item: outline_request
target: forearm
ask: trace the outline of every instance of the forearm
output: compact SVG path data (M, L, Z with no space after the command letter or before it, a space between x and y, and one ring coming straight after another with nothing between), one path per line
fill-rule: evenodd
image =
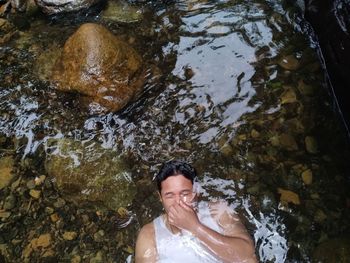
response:
M230 236L226 236L219 233L211 229L200 223L193 229L192 234L195 236L213 253L226 263L239 262L256 262L254 248L252 242L249 237L245 234L238 234L234 237Z

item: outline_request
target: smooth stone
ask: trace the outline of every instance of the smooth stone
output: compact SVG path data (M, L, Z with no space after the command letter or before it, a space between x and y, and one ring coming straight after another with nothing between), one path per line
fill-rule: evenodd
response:
M293 103L297 101L297 99L295 91L291 88L287 88L281 95L281 102L282 106L284 104Z
M277 135L273 136L269 139L269 140L272 146L278 147L280 145L279 136Z
M40 248L45 248L51 245L52 241L52 238L50 233L46 233L48 234L43 234L39 236L39 237L32 240L31 243L30 243L33 249L36 250Z
M102 16L101 14L102 19L108 20L116 22L127 23L131 23L140 21L142 18L142 12L141 10L137 8L132 6L126 2L124 1L114 1L110 0L112 1L108 1L106 9L102 12Z
M75 231L66 231L65 233L64 231L63 238L65 240L66 240L70 241L76 239L78 235L77 234Z
M57 213L54 213L50 215L50 218L53 223L55 223L60 219Z
M80 205L85 202L91 202L98 208L107 208L112 210L116 210L120 207L126 207L131 204L136 192L136 187L132 179L128 162L111 149L106 149L96 142L83 143L69 139L56 139L48 142L53 152L47 158L45 165L47 171L49 175L56 179L56 185L67 201L71 201Z
M73 255L71 259L71 263L80 263L81 261L82 260L80 255Z
M103 252L102 251L98 251L95 256L96 257L91 258L89 262L92 263L103 263L104 261L105 256Z
M252 139L253 138L257 138L261 135L260 134L257 130L253 129L251 132Z
M41 195L41 191L39 190L32 189L29 191L29 195L35 199L39 199Z
M103 230L101 230L97 231L94 235L94 241L98 242L102 242L104 238L105 234Z
M60 198L59 198L53 203L55 204L53 204L55 208L60 208L64 206L65 206L66 202L64 199Z
M220 148L220 152L225 156L228 157L232 155L233 153L233 149L231 145L227 143Z
M10 194L10 195L6 197L3 207L6 210L10 210L14 208L16 204L16 197L12 194Z
M0 209L0 218L5 218L5 219L9 217L10 217L11 213L12 212L5 211L1 211Z
M0 160L0 190L6 187L11 183L14 178L13 170L14 164L14 160L12 156L5 156L7 157L2 157Z
M55 210L53 208L49 207L45 207L45 212L48 214L53 214Z
M54 67L51 79L58 90L65 92L71 92L80 94L82 101L88 103L91 111L116 111L120 110L140 94L146 79L146 70L143 66L142 58L131 45L125 42L113 34L106 28L99 24L87 23L80 26L74 34L69 37L65 44L61 55Z
M278 61L278 65L279 65L283 68L287 70L297 70L299 68L300 64L299 60L293 55L290 55L283 57Z
M299 195L289 190L281 189L283 188L278 188L278 192L281 196L280 195L280 200L281 202L292 203L296 205L298 205L300 204L300 200Z
M305 145L307 152L314 154L316 154L318 151L318 146L317 142L314 137L308 136L305 139Z
M309 169L305 170L307 171L302 172L302 179L305 185L310 185L312 183L313 175L312 171Z
M38 177L35 177L34 182L35 180L35 185L38 186L40 185L45 181L46 177L45 175L42 175Z

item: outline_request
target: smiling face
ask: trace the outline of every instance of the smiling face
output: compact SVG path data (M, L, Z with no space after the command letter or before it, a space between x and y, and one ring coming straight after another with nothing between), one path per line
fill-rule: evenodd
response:
M193 190L193 185L191 181L182 175L181 174L177 175L169 176L166 180L162 181L161 186L160 199L167 214L170 207L175 204L179 204L180 200L181 200L190 205L196 195Z

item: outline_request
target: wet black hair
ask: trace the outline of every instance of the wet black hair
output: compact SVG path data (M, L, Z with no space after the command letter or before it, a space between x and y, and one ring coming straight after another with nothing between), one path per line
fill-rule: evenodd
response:
M179 160L170 160L172 161L168 161L163 164L155 178L159 192L161 192L161 183L169 177L171 176L182 175L188 179L193 183L197 175L195 168L193 167L189 164L183 161Z

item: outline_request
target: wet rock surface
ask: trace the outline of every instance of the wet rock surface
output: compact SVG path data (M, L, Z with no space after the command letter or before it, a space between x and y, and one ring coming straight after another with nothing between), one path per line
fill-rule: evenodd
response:
M117 211L98 210L89 206L83 206L81 203L77 206L60 195L53 183L55 178L49 177L44 178L36 171L15 162L16 166L21 168L17 172L18 179L0 191L0 262L111 262L117 262L124 261L133 251L129 249L133 241L134 230L127 229L131 219L128 210L124 208L127 214L121 214ZM29 194L34 190L40 192L41 196L33 196ZM123 243L118 242L115 236L123 237ZM35 187L31 189L31 181L37 181ZM41 176L42 180L38 181Z
M61 140L49 142L54 150L48 158L46 162L46 169L49 175L55 178L58 188L66 195L66 199L73 201L77 204L88 201L94 203L102 209L103 206L112 210L116 210L120 207L127 206L131 204L136 192L136 189L127 164L114 152L108 149L105 149L97 143L90 143L85 145L80 142L67 139L59 139ZM31 194L34 198L40 197L39 193L35 192ZM58 199L54 205L57 207L62 207Z
M123 23L132 23L140 21L142 18L142 10L130 5L130 4L125 1L107 1L107 6L101 15L102 19L109 21L111 21Z
M191 4L191 11L178 10L175 3L157 11L154 19L146 12L140 23L115 21L97 16L31 21L31 28L6 43L5 48L0 49L0 79L4 79L0 94L0 159L10 156L13 160L13 177L0 192L0 261L15 262L120 262L131 261L137 232L143 224L148 223L162 211L152 179L161 162L173 158L187 159L194 164L203 183L205 197L224 198L252 224L248 231L256 238L256 246L262 262L308 262L319 245L341 235L349 236L350 204L347 175L347 152L324 89L321 68L313 50L285 19L285 14L279 14L260 1L233 2L221 3L202 1L196 1ZM32 71L33 62L40 57L38 64L50 62L57 57L56 48L63 46L64 42L85 19L99 21L139 50L145 60L153 57L169 73L160 86L148 86L147 93L127 110L115 113L89 115L77 109L77 96L58 91L49 85L51 66L43 69L40 81ZM119 151L134 156L123 171L129 171L130 164L137 192L130 195L131 206L119 207L123 202L110 209L98 196L90 202L78 182L71 186L67 185L75 175L85 184L84 172L90 175L93 168L107 174L125 166L124 160L119 168L109 168L119 162ZM100 161L107 167L93 166ZM46 57L40 54L47 50L51 53ZM237 32L243 32L248 38L241 37ZM337 239L345 245L346 239ZM102 187L107 181L100 180Z
M77 11L82 9L86 9L99 2L101 0L36 0L37 5L41 8L44 13L49 14L53 14L71 12Z
M76 92L87 97L88 101L97 103L110 111L117 111L121 109L141 92L145 79L145 72L142 66L142 59L132 47L115 36L103 26L96 24L88 23L81 26L66 42L61 56L54 68L52 76L52 81L56 83L58 89L62 91Z

